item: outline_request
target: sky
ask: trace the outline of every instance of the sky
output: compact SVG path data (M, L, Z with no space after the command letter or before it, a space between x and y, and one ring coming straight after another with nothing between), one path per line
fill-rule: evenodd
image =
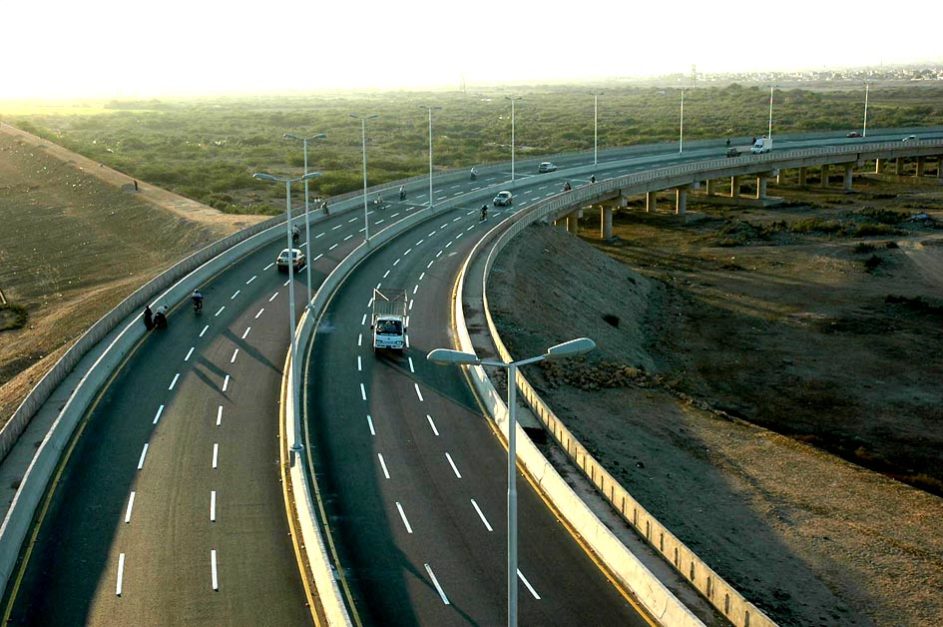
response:
M333 89L458 87L463 79L468 86L551 81L582 81L691 72L691 66L708 73L874 66L916 62L943 62L943 43L937 30L943 21L943 2L919 0L869 13L867 2L793 0L789 2L725 0L715 2L602 0L565 4L558 0L363 0L268 0L252 3L212 0L6 0L0 13L0 100L35 98L114 98L314 91Z

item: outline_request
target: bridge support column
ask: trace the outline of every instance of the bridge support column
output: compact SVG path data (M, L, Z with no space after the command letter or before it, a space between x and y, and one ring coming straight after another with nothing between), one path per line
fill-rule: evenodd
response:
M612 217L613 211L612 207L605 205L600 205L600 235L603 240L608 240L612 238Z
M902 158L898 157L895 160L895 174L899 177L902 173L903 167L903 162Z
M687 187L680 187L675 189L676 194L676 200L675 213L678 215L683 215L686 213L686 209Z
M713 196L715 193L714 185L714 180L708 179L706 182L706 192L707 196Z
M657 200L656 196L656 192L646 192L645 201L645 211L650 213L655 212Z
M847 164L844 168L844 191L848 192L852 191L853 173L853 168L851 164Z
M916 166L916 172L915 176L920 177L924 176L925 170L925 161L924 157L917 157Z
M758 175L756 178L756 193L755 198L759 200L765 199L767 196L767 183L768 177L765 175Z
M567 232L574 235L578 235L579 225L579 211L574 211L566 216L566 228Z
M807 171L805 167L799 167L799 173L798 184L801 186L805 186L807 183Z
M937 177L942 180L943 180L943 155L942 155L938 157L937 166Z
M740 185L738 176L731 176L730 181L730 197L735 198L739 197L739 189Z
M882 174L884 170L886 164L884 159L878 158L875 161L875 169L874 174Z
M827 187L829 184L829 164L824 164L821 169L821 174L820 183L821 187Z

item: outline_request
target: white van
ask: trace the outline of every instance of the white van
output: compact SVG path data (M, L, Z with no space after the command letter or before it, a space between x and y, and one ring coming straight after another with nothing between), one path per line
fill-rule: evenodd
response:
M761 137L756 139L751 149L751 153L756 154L760 154L765 153L770 151L772 147L772 140L765 137Z

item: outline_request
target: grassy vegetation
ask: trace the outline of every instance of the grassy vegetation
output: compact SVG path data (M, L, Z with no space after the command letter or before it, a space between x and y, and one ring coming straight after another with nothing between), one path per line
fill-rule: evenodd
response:
M223 98L180 101L115 101L98 105L90 103L4 116L3 120L45 137L124 172L231 213L273 213L280 210L279 189L250 179L254 171L299 172L304 164L300 145L281 139L284 132L324 132L328 138L309 147L310 166L324 175L313 184L317 194L330 195L357 189L361 184L361 125L348 114L380 114L367 125L370 183L381 183L426 172L428 165L427 112L421 105L442 107L434 117L434 162L439 168L460 167L509 159L510 111L504 96L512 91L496 89L486 94L395 92L376 94L330 94L311 96ZM513 93L525 97L516 108L516 137L518 157L593 148L593 100L582 87L515 88ZM677 139L680 90L651 87L608 86L599 105L599 146L603 148ZM685 95L685 138L690 139L761 135L767 127L767 87L734 85L688 90ZM863 104L861 90L817 92L800 89L782 89L775 92L775 123L778 133L860 127ZM943 87L873 87L869 111L870 128L943 124Z
M26 323L28 319L28 313L25 307L17 304L9 303L0 304L0 331L22 328Z

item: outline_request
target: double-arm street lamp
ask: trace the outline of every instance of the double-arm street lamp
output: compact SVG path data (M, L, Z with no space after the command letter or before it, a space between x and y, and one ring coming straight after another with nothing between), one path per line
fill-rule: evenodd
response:
M309 192L308 179L302 177L304 181L305 215L305 230L306 252L310 260L312 255L310 235L309 210ZM323 139L327 136L323 133L319 133L309 137L302 137L289 133L285 133L283 137L287 139L299 141L303 142L304 156L304 175L308 175L308 154L307 150L309 141L319 139ZM308 262L306 270L307 302L309 307L312 299L311 264Z
M430 211L434 208L433 187L433 156L432 123L432 114L433 110L441 110L442 107L421 105L420 108L428 110L429 145L429 205Z
M318 172L311 172L299 177L276 176L265 173L253 173L253 178L264 181L285 184L286 198L286 228L287 246L290 255L288 261L289 283L289 314L291 353L292 357L290 363L290 392L293 394L297 387L297 371L296 366L297 358L295 341L296 321L294 290L294 248L292 238L291 183L302 181L307 181L322 174ZM295 429L295 441L291 447L295 450L300 450L300 431Z
M517 96L513 97L509 96L505 96L505 99L511 101L511 182L513 183L515 179L515 105L515 101L524 99L523 97Z
M369 242L369 225L367 199L367 159L366 152L365 129L366 121L377 118L379 114L374 114L367 116L360 116L353 114L348 114L353 118L361 121L362 129L362 143L363 165L363 199L365 227L365 242Z
M508 612L508 627L516 627L518 599L517 518L516 464L516 374L519 367L548 359L566 357L588 352L595 348L595 343L590 338L578 338L551 347L542 355L508 363L500 361L479 359L476 354L441 348L435 349L428 353L427 359L433 363L489 366L508 369L508 400L508 455L507 478L508 483L507 502L508 555L507 560Z

